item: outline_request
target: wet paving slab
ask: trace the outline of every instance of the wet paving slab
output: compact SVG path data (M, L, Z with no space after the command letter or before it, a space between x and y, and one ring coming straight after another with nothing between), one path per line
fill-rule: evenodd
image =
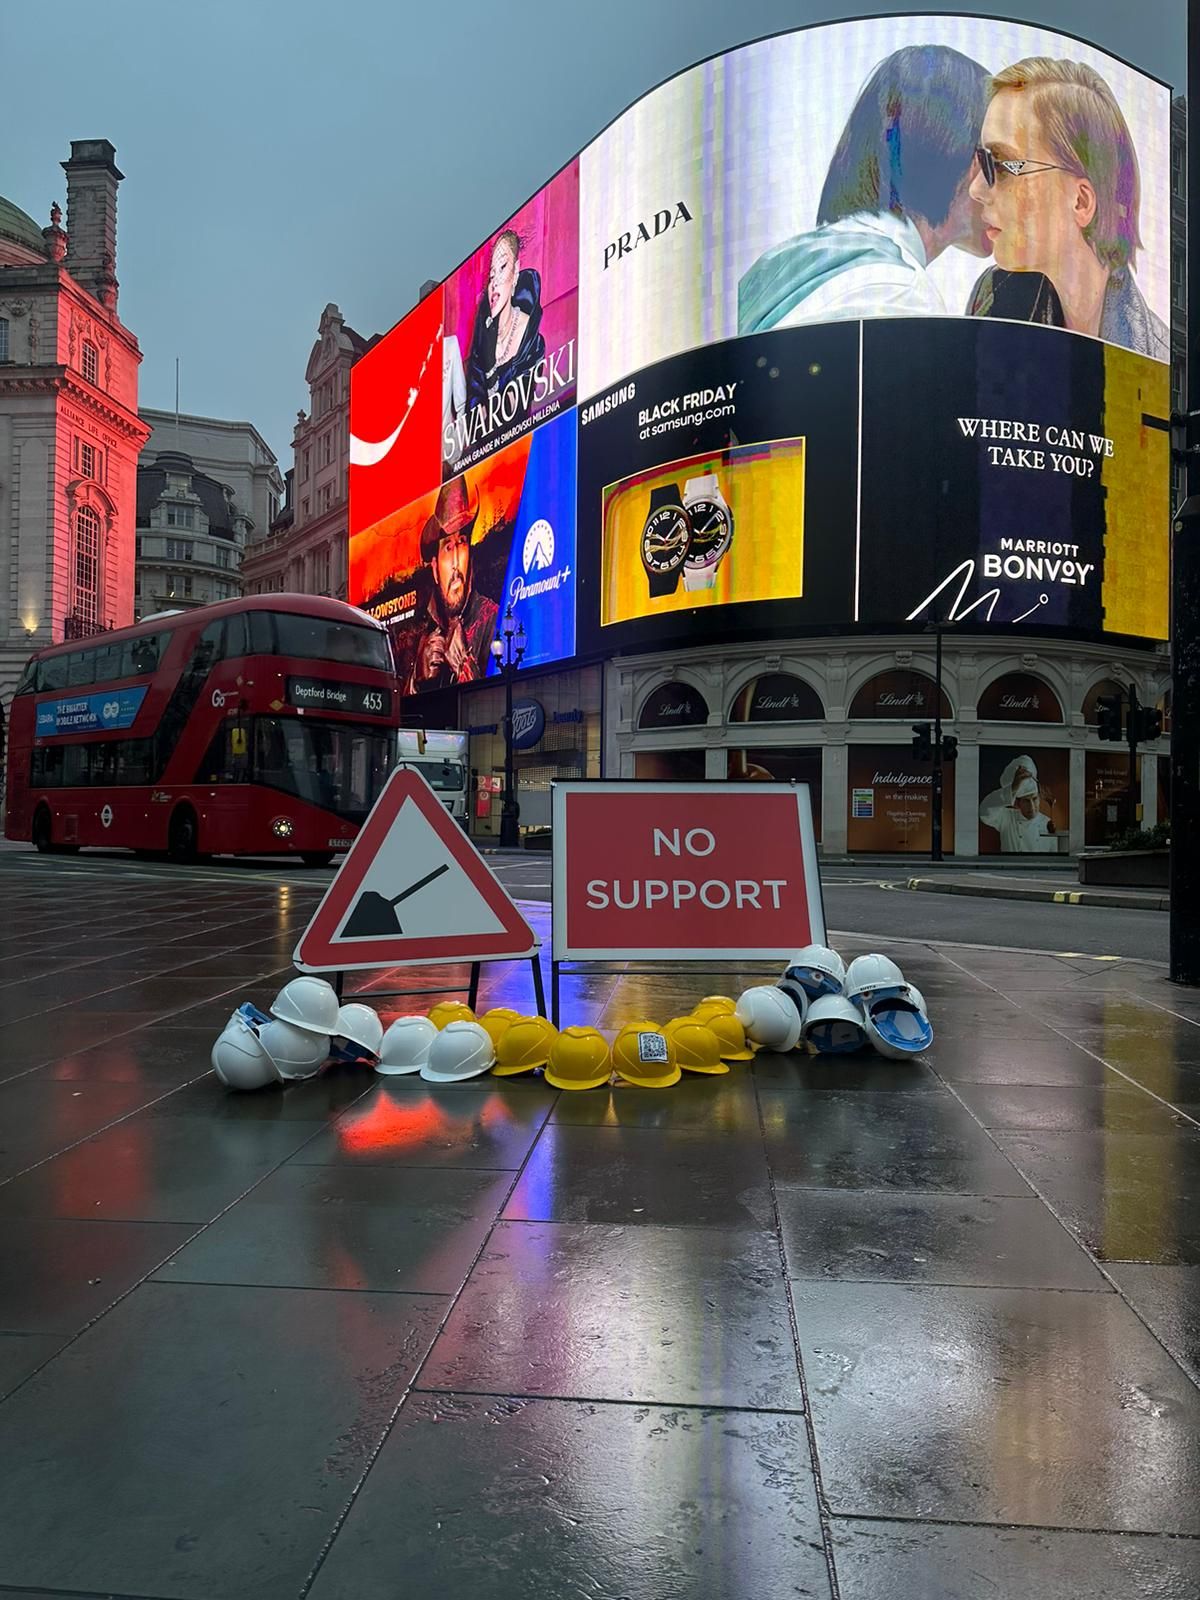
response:
M251 1096L226 1093L209 1070L210 1043L240 998L269 1003L322 886L223 880L217 867L110 885L85 855L71 862L71 898L47 904L33 861L12 877L0 943L0 1332L0 1495L23 1515L0 1520L0 1593L192 1600L445 1594L737 1597L1132 1596L1200 1595L1200 1004L1145 966L909 944L898 954L930 1002L937 1038L916 1063L762 1054L719 1077L689 1076L671 1090L554 1091L537 1075L440 1086L345 1067ZM562 977L563 1019L605 1025L682 1013L701 996L771 979L766 968L632 973L616 967ZM453 987L466 973L408 968L366 979L382 1019L427 1007L431 996L382 990ZM528 963L485 969L479 1004L533 1005ZM544 938L545 906L528 908Z

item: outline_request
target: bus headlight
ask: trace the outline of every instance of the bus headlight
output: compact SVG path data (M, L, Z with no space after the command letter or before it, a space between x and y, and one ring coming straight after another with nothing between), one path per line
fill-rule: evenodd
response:
M294 825L291 819L286 817L276 817L270 824L272 833L279 839L289 839L294 831Z

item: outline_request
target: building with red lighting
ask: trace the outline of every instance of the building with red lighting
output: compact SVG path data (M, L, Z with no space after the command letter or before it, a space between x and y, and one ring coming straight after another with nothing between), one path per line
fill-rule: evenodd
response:
M0 704L6 703L30 650L70 637L133 621L137 459L150 430L137 414L139 342L120 319L115 269L117 190L122 178L109 140L73 140L66 171L66 218L54 203L46 228L0 197Z

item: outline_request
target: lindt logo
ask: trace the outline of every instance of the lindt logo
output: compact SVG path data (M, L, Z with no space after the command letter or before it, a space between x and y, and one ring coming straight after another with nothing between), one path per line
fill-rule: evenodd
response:
M923 694L913 691L901 696L890 691L886 691L878 697L877 704L881 706L889 706L906 707L913 704L921 705L925 703Z
M1031 695L1019 698L1011 694L1006 694L1001 698L1000 705L1001 709L1019 709L1038 708L1040 704L1039 696Z

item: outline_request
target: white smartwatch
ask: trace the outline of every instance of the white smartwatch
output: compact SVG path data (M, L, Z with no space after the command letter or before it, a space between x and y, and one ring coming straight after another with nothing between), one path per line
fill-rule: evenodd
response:
M717 474L709 474L686 481L684 486L683 505L691 526L691 537L683 570L683 589L691 591L711 589L714 585L718 568L731 546L733 535L733 516L721 490Z

